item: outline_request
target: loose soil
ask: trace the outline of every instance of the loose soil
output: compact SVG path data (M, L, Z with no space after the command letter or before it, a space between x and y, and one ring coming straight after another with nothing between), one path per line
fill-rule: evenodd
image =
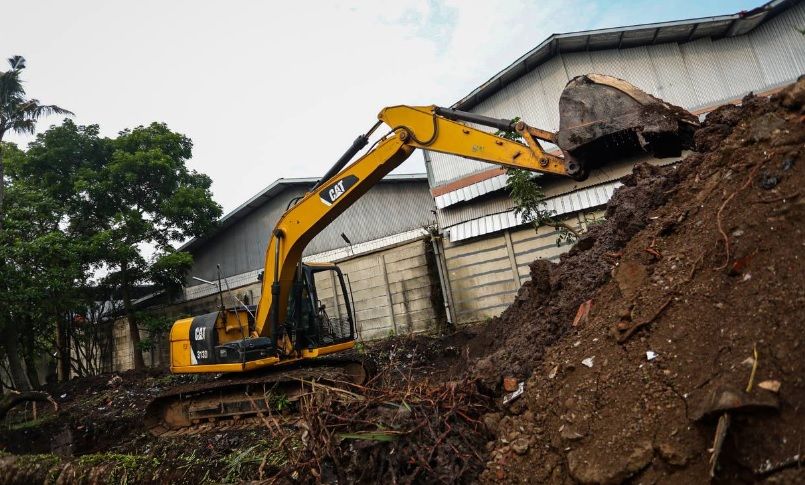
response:
M605 222L592 227L557 264L539 260L531 264L531 280L522 287L510 308L490 322L441 337L398 337L367 346L363 351L378 363L378 375L357 398L336 390L315 394L301 405L298 416L254 428L154 439L142 427L142 411L151 397L193 378L154 374L123 373L76 380L47 389L60 405L58 413L39 405L38 420L13 424L0 431L0 483L85 482L231 483L246 480L282 482L639 483L804 483L802 446L805 442L805 359L801 359L805 322L801 316L805 303L805 160L805 79L770 98L745 97L741 106L725 106L711 113L694 136L697 152L669 168L639 164L609 202ZM713 445L719 421L729 423L721 445ZM503 404L520 382L525 392Z
M708 483L716 421L722 414L708 400L727 392L741 402L731 404L731 421L715 470L714 483L804 483L805 473L800 469L805 433L802 405L805 400L805 361L801 357L805 324L801 315L805 304L805 203L803 162L805 81L769 99L747 97L740 107L726 106L710 114L696 136L697 152L671 168L638 167L611 199L605 223L589 231L557 266L541 260L531 265L532 280L522 287L515 303L485 329L495 342L492 354L478 361L472 371L490 388L499 389L501 376L512 375L526 380L525 398L486 419L498 438L487 445L493 452L481 481L548 483ZM591 299L591 312L573 327L578 307ZM753 351L757 351L757 364L750 392ZM780 382L778 393L760 388L774 386ZM628 336L631 326L642 324Z

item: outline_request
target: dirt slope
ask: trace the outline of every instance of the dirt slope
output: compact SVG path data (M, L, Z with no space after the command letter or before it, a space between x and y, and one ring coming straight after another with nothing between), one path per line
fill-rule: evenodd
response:
M730 422L715 472L715 483L805 482L805 473L797 467L805 437L802 403L805 399L805 360L802 356L805 298L805 163L803 159L805 80L771 98L746 98L741 107L726 106L710 114L696 138L698 152L672 168L638 167L609 203L606 223L593 229L556 267L539 260L532 265L532 283L523 287L517 302L489 327L498 349L474 368L488 386L495 387L504 373L527 377L525 397L485 420L498 436L482 480L541 483L708 483L710 453L720 412L711 397L731 398ZM575 328L571 325L580 303L592 299L590 314ZM751 391L745 393L752 371L753 348L759 355ZM769 387L780 385L778 393L760 388Z

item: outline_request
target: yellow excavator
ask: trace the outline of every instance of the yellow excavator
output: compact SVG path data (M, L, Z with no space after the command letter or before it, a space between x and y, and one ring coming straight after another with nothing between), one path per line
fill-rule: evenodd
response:
M267 248L260 301L256 308L241 305L219 311L176 321L170 332L171 373L202 373L223 374L216 379L173 389L148 404L145 421L153 434L176 433L208 425L227 427L269 410L280 402L291 402L304 391L305 382L364 382L368 373L360 359L332 357L354 347L356 334L351 301L342 273L334 263L301 263L302 251L315 235L412 154L417 148L459 156L503 166L583 180L595 164L640 148L660 156L676 155L689 144L698 119L686 111L657 99L623 80L599 74L590 74L571 79L560 97L560 130L556 133L529 126L526 122L500 119L438 106L393 106L383 109L371 129L357 138L352 145L313 188L289 207L276 224ZM339 288L347 310L342 317L330 318L316 296L316 276L326 271ZM390 128L363 156L350 163L383 124ZM474 128L471 124L519 134L525 144ZM563 152L563 157L546 152L540 142L556 144Z

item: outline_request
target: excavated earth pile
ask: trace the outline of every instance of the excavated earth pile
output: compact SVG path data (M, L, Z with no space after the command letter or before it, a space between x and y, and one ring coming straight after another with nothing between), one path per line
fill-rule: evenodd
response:
M720 483L805 483L802 449L805 442L805 360L801 356L805 342L805 208L803 144L805 140L805 79L770 98L745 97L741 106L725 106L711 113L695 136L697 152L670 168L637 167L609 204L606 222L588 232L557 266L540 260L531 265L532 281L522 287L515 303L487 328L496 349L472 369L489 388L497 389L504 374L526 379L524 396L484 419L497 438L486 446L492 451L481 481L550 483L698 483Z

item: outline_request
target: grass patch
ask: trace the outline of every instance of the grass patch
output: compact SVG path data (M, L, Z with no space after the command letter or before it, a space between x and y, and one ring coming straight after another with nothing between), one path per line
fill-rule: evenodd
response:
M81 455L76 461L78 468L88 473L95 467L109 467L103 479L110 483L126 484L147 481L156 481L160 463L157 459L145 456L124 454L106 453Z
M8 429L13 431L18 430L30 429L39 427L43 425L56 420L56 414L50 414L36 419L12 424L8 426Z

